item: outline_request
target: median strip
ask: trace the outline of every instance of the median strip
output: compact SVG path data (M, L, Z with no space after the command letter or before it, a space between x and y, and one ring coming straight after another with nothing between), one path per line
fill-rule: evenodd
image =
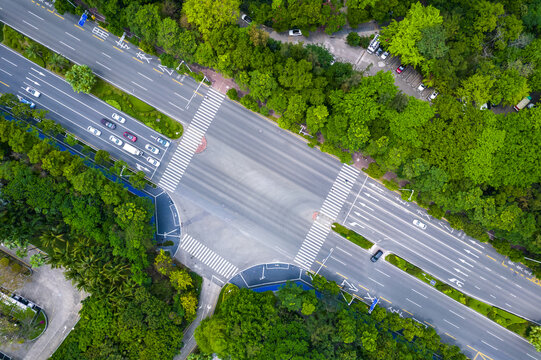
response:
M461 292L431 275L425 272L420 268L393 254L386 255L386 261L422 281L431 285L436 289L464 305L467 306L509 330L525 338L530 328L536 325L520 317L498 308L484 303ZM463 318L463 317L451 311L451 313Z
M362 248L366 249L370 249L374 244L361 235L337 223L333 223L332 228L334 231L351 242Z

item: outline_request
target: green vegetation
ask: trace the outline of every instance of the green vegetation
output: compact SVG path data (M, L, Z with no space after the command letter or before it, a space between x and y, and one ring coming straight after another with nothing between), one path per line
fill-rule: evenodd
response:
M116 108L137 119L146 125L170 138L175 139L180 138L184 129L180 123L161 113L151 106L133 96L122 91L101 79L98 79L91 91L92 94Z
M361 235L337 223L333 223L332 228L334 231L358 246L365 249L370 249L374 244Z
M0 182L3 210L0 214L0 230L5 245L25 249L31 244L38 247L46 253L43 260L55 267L64 267L66 276L78 287L92 294L84 301L80 321L51 358L63 360L109 358L142 359L170 359L179 352L184 328L188 325L197 304L200 281L184 269L177 267L183 278L176 277L175 287L168 277L158 272L151 266L156 256L153 240L154 229L150 221L153 214L153 206L149 199L137 197L127 191L121 184L112 182L96 169L87 167L84 160L65 151L58 151L49 139L40 140L36 130L19 120L8 121L2 116L0 120ZM16 110L19 103L9 95L2 95L2 103L8 102Z
M7 343L15 342L20 343L33 340L40 336L47 325L45 316L41 311L37 313L29 308L23 310L13 303L7 301L0 298L0 339Z
M535 326L530 330L529 339L529 340L534 347L535 347L538 352L541 352L541 326Z
M491 306L469 296L442 282L433 276L426 273L421 269L394 254L389 254L386 258L387 261L396 266L402 270L428 284L434 281L435 283L434 287L448 296L461 303L469 307L492 320L511 331L516 333L521 336L526 338L529 330L534 324L504 310Z
M101 79L95 77L89 67L85 65L81 66L70 63L67 59L19 33L8 26L3 26L3 43L22 54L37 64L66 77L67 81L72 85L75 91L89 92L114 107L126 113L169 138L175 139L180 138L183 132L183 128L181 124L140 100L122 91Z
M233 285L228 285L221 295L222 301L212 317L202 321L194 335L200 350L204 354L216 353L220 358L245 359L389 359L432 359L435 352L443 359L466 359L457 347L441 343L439 337L433 328L423 326L410 319L404 319L395 313L387 313L384 308L378 307L368 316L366 304L355 301L349 306L342 298L337 285L318 276L316 289L322 293L321 297L317 297L314 290L305 291L298 285L288 282L275 293L269 292L257 293L247 289L240 289Z
M10 292L18 291L29 279L31 275L31 271L25 266L22 266L17 259L12 257L8 254L0 250L0 283L2 288Z
M89 93L96 82L96 78L91 69L86 65L79 65L75 64L66 72L65 77L66 81L72 85L74 91L78 93L78 92Z

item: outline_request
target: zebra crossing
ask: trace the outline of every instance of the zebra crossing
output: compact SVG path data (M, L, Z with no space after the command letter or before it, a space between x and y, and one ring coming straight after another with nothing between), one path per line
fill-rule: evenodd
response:
M192 237L192 236L185 234L181 241L180 248L199 260L225 278L230 279L234 274L238 272L238 268Z
M207 95L201 104L184 134L173 156L167 165L167 168L160 179L158 185L163 188L171 192L175 190L201 141L221 104L225 96L209 87Z
M347 197L359 174L359 171L351 166L344 164L324 202L320 211L320 215L323 215L328 218L334 223ZM321 223L316 219L312 224L305 238L301 247L294 260L298 264L306 269L310 269L312 264L321 248L330 230L329 226Z

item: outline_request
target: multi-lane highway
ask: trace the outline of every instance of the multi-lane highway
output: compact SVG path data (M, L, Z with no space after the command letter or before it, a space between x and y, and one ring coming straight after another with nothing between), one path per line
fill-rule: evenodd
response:
M362 298L364 291L383 296L393 307L408 311L460 345L467 354L474 355L479 351L495 359L521 359L538 358L529 344L508 331L381 261L374 265L369 260L370 255L333 235L329 235L330 223L336 219L377 243L377 247L405 258L445 281L478 298L534 320L540 320L541 288L526 270L508 262L487 246L451 229L448 224L431 218L420 208L401 199L352 167L343 165L315 149L310 149L292 134L284 131L212 90L202 87L198 91L196 82L169 74L152 58L130 45L128 49L117 43L118 38L110 34L103 38L91 22L82 29L75 26L75 18L67 14L62 18L46 6L26 1L3 3L0 12L1 20L49 47L58 50L60 45L67 45L61 53L78 63L88 63L96 73L187 125L179 147L175 142L168 150L162 149L161 166L150 177L170 193L180 211L184 237L176 256L208 277L222 283L238 270L259 263L278 261L291 262L316 270L323 264L322 269L329 278L348 281ZM29 75L39 67L6 50L2 50L2 57L24 70L11 69L3 59L0 80L10 86L0 91L20 92L26 81L44 94L34 102L53 110L52 117L82 138L135 166L148 165L107 143L108 134L98 121L103 117L109 117L113 109L87 95L70 93L69 85L49 73ZM128 117L124 128L151 142L156 133ZM98 139L83 130L92 122L104 132ZM207 139L207 149L194 156L194 151L203 133ZM428 226L422 229L412 224L415 218Z

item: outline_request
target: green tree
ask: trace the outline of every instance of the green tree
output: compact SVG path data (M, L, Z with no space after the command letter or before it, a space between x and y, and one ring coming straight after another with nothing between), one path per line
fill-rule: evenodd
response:
M98 164L101 165L106 165L110 160L110 156L108 152L100 149L100 150L97 151L94 157L94 161Z
M449 50L449 47L445 44L446 39L445 30L441 23L430 27L426 27L420 30L421 34L421 38L416 44L419 51L422 56L429 60L432 59L441 58L445 56Z
M326 121L329 114L326 105L320 105L318 106L312 106L307 109L306 116L306 123L308 128L312 134L316 134L320 129L324 127Z
M211 31L217 29L221 29L227 26L235 23L239 16L239 12L240 0L226 0L218 2L210 0L186 0L183 4L183 10L186 15L189 22L195 24L203 36L203 37L207 39Z
M170 256L162 249L161 248L158 254L155 259L154 264L155 267L158 272L165 276L168 276L170 272L171 272L173 268L172 264L172 260Z
M520 100L529 95L530 90L527 79L519 74L518 70L514 69L506 69L497 79L494 84L492 100L493 103L498 104L501 102L505 105L516 105Z
M91 69L86 65L80 65L74 64L71 68L66 74L66 81L71 84L75 92L79 92L90 93L90 92L96 81L95 75L93 74Z
M60 71L64 69L68 66L69 62L66 58L59 54L55 53L53 53L49 58L49 63L53 70Z
M531 344L535 347L538 352L541 352L541 326L536 326L531 328L529 334L528 338Z
M180 292L185 290L193 286L192 279L187 271L183 269L178 269L180 270L172 270L169 274L170 279L172 286Z
M43 57L43 51L41 47L38 43L31 41L30 42L24 50L24 55L28 57L30 59L39 59L41 60L41 64L43 67L47 66Z

